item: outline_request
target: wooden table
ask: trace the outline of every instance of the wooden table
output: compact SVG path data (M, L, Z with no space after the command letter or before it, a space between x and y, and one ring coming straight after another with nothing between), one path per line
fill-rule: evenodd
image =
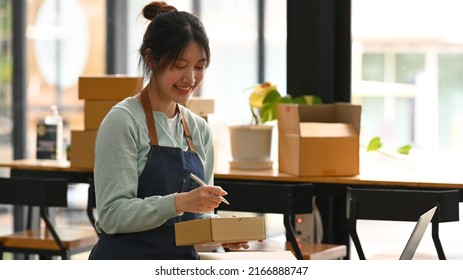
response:
M434 153L428 153L416 154L407 158L393 158L376 152L368 153L361 153L360 175L354 176L336 176L300 177L280 172L277 167L265 170L248 170L230 169L226 162L221 162L215 166L215 181L230 188L235 184L242 183L253 185L261 188L262 198L265 202L265 187L267 183L293 184L294 185L303 184L312 186L314 193L317 197L317 205L322 215L324 235L322 243L343 244L349 246L349 239L346 216L346 189L353 186L357 187L378 188L425 189L459 189L463 194L463 173L461 169L463 165L463 155L441 151ZM75 168L70 166L68 162L57 163L52 161L22 160L0 163L0 167L10 168L12 176L31 176L64 177L76 182L87 182L93 175L93 170L89 168ZM463 195L460 195L460 201L463 201ZM266 209L259 209L260 212Z
M384 187L392 187L401 186L409 188L463 189L463 153L450 152L440 152L428 153L408 158L393 158L375 152L367 153L361 153L360 175L354 176L327 176L299 177L279 171L276 165L273 169L257 170L230 169L228 163L222 162L216 164L214 178L218 179L256 181L328 184L366 186L374 185ZM24 173L31 174L35 172L62 173L66 176L73 177L79 182L83 182L88 176L93 177L93 168L86 168L72 167L68 161L59 162L48 160L24 159L0 162L0 167L9 168L12 175Z

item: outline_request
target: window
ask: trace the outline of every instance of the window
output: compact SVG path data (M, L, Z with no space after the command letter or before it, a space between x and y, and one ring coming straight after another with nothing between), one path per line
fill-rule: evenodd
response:
M4 160L11 159L13 154L12 145L12 130L13 126L12 119L12 95L11 91L12 77L12 57L11 48L12 28L11 24L12 20L11 12L11 1L1 0L0 3L0 159Z
M461 110L463 98L463 37L457 27L461 24L461 17L457 12L463 5L460 1L420 1L416 0L400 1L382 1L352 0L353 70L353 83L352 101L363 105L361 142L365 144L374 136L381 136L385 144L393 147L409 143L421 149L463 149L463 114Z
M27 46L29 51L27 65L28 69L27 96L27 158L35 158L36 144L36 123L51 113L50 106L57 105L60 113L64 119L64 137L69 143L71 130L83 130L83 101L78 99L78 76L89 74L97 75L105 72L105 0L92 1L86 0L43 0L41 1L27 1L27 8L28 19L26 32Z
M198 0L200 18L204 25L210 41L211 53L211 63L207 70L201 91L201 97L214 98L215 106L215 114L208 119L214 131L217 153L226 158L229 152L228 143L228 131L226 124L237 123L247 124L251 122L251 115L248 105L248 99L250 88L258 83L258 1L252 0ZM265 8L264 22L265 50L265 80L271 81L277 85L281 93L285 93L286 89L286 2L277 0L265 0L264 4ZM129 53L129 73L139 76L138 61L138 51L146 26L144 17L138 16L147 1L130 1L129 8L129 36L130 40ZM193 11L193 1L168 1L180 10ZM278 148L274 142L273 149ZM277 154L276 150L273 154Z

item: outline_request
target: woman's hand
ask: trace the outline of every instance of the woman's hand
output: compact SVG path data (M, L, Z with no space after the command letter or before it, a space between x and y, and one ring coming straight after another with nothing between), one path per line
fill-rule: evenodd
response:
M188 192L180 193L176 193L174 200L175 208L177 213L189 212L193 213L210 212L217 208L221 202L221 196L228 194L221 187L215 186L202 186Z
M249 246L248 242L237 242L235 243L223 243L222 246L223 247L227 249L234 250L238 250L242 248L244 249L248 249L249 247ZM232 217L240 217L237 215L232 215ZM259 242L263 242L263 240L259 240Z
M248 242L237 242L235 243L223 243L222 246L223 247L227 249L234 250L238 250L242 248L244 249L248 249L249 247L249 246Z

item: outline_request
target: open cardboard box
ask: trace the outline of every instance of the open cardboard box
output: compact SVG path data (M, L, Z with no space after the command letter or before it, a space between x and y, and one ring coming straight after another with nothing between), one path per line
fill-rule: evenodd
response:
M350 176L359 174L359 143L361 106L348 103L336 103L332 104L312 105L284 104L277 104L279 139L279 171L299 176Z
M214 245L224 243L242 242L256 240L262 240L266 238L265 227L265 222L264 217L226 217L222 218L215 218L201 219L175 223L175 229L176 245L179 246L204 245Z

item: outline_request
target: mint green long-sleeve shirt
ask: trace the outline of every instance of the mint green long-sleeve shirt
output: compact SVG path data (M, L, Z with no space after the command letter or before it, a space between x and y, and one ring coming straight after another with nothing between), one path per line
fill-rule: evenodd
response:
M110 111L100 125L97 135L95 153L94 179L96 192L98 219L96 223L97 229L108 234L136 232L152 229L161 225L168 219L180 215L175 211L174 202L174 194L163 196L153 196L145 198L137 198L138 179L146 164L150 145L150 141L143 108L140 102L132 96L116 104ZM179 107L185 118L192 137L195 149L204 166L205 180L208 184L213 185L214 150L211 130L206 121L179 104ZM183 134L183 128L179 120L176 124L176 135L172 135L166 115L160 112L153 112L160 146L180 147L184 151L189 148ZM202 218L216 216L212 213L204 213Z

